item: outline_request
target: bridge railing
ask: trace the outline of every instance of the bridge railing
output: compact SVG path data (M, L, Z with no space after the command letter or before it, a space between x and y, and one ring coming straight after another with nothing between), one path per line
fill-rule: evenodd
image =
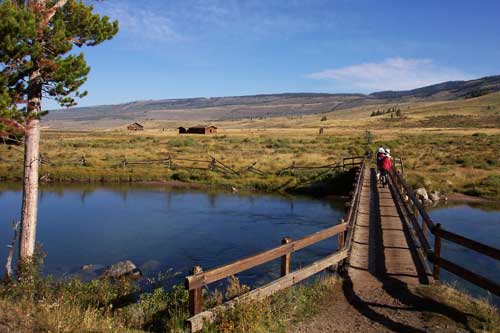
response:
M357 168L353 190L345 218L340 220L339 224L322 230L297 240L293 240L288 237L283 238L280 246L267 250L255 255L215 268L205 271L199 266L194 267L191 274L185 278L185 287L189 292L189 309L191 317L187 321L187 326L193 332L201 330L205 322L214 322L218 309L231 307L238 302L262 299L280 290L293 285L319 272L335 265L341 266L344 262L348 258L354 225L360 199L362 179L365 171L365 158L356 161L356 157L350 161L349 165ZM203 302L202 289L209 284L229 277L236 274L250 269L281 257L281 277L259 288L253 290L215 308L202 312ZM316 261L308 266L292 272L290 271L292 253L338 235L338 249L326 257Z
M440 281L440 269L442 268L500 297L500 285L496 282L489 279L441 256L441 244L443 239L462 246L481 254L487 256L496 260L500 260L500 250L498 249L444 229L440 223L435 223L429 215L411 187L407 184L402 175L394 166L390 176L391 182L399 195L408 216L413 226L422 249L425 256L433 265L433 269L432 273L434 280ZM429 233L434 236L434 243L432 247L429 241ZM420 216L421 222L418 221Z

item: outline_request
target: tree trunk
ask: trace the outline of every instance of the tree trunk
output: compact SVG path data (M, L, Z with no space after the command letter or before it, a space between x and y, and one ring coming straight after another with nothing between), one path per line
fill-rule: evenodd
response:
M21 218L21 229L19 247L19 255L21 263L26 261L30 261L33 256L35 248L37 216L38 192L39 168L39 155L40 125L39 114L41 110L41 94L40 73L38 70L34 70L30 75L29 85L30 84L27 108L27 119L25 137L24 167L23 188L23 196Z

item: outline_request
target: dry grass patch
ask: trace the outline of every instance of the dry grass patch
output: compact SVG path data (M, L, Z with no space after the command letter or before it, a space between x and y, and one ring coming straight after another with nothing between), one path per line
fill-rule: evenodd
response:
M456 309L465 315L462 319L462 328L468 331L480 333L485 332L500 332L500 316L497 308L484 299L476 299L453 288L453 287L442 284L438 285L421 286L417 288L417 293L424 297L429 298L445 306ZM427 319L432 323L441 327L455 327L459 322L451 320L448 316L441 315L436 312L425 312Z

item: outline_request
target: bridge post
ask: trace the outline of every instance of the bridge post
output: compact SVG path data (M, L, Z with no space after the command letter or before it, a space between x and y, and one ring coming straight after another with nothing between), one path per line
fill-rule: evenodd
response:
M290 273L291 253L290 253L283 255L281 258L281 277L282 277ZM293 240L289 237L284 237L281 242L282 245L290 243Z
M440 268L439 261L441 256L440 251L441 253L441 235L440 231L442 230L442 227L440 223L437 223L434 231L435 239L434 249L433 268L433 277L435 281L439 281L440 279Z
M414 203L413 206L413 213L415 218L418 224L419 215L419 212L417 207Z
M427 240L427 236L428 226L426 221L423 217L422 222L422 232L425 240L426 238Z
M202 287L191 290L189 290L189 310L190 316L193 316L201 312L202 308L203 301L202 296ZM191 271L191 274L198 274L202 272L203 271L201 266L194 266Z
M346 237L347 233L347 230L338 234L338 251L341 251L345 246ZM337 273L342 276L345 272L345 260L341 260L337 265ZM343 224L346 222L345 221L342 217L339 221L339 224Z
M340 232L338 236L338 249L339 251L343 249L345 241L345 232ZM342 217L339 221L339 224L344 224L345 222L343 218Z

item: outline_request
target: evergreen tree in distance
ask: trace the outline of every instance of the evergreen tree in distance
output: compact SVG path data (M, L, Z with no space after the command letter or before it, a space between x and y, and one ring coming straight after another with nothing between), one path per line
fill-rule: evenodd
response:
M112 38L118 31L118 21L111 22L108 17L93 13L93 7L82 1L72 0L0 0L0 119L8 119L10 123L14 122L24 127L24 164L23 193L19 250L20 263L30 261L34 253L36 236L38 183L40 126L40 119L44 114L41 108L41 101L45 98L56 100L61 106L72 106L76 104L75 98L85 97L86 92L78 90L85 81L90 70L82 53L71 52L73 47L94 46Z

